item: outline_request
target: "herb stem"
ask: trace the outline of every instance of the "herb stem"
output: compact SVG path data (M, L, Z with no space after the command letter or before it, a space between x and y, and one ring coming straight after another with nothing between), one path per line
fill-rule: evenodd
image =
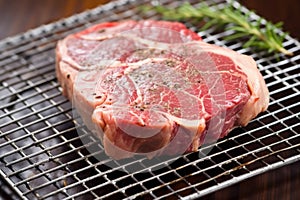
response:
M283 47L283 42L285 38L286 33L278 35L276 30L282 28L282 23L278 23L274 25L270 22L267 22L264 24L259 20L255 22L251 22L250 15L255 12L244 13L230 5L226 6L222 9L218 9L215 7L210 7L206 4L202 4L198 7L194 7L188 3L184 3L178 7L174 9L166 8L168 7L158 6L154 8L157 12L162 14L164 18L172 20L183 20L192 19L194 23L199 23L201 20L206 22L202 28L202 29L206 29L214 26L218 26L222 25L228 30L232 30L235 32L226 38L224 39L235 39L247 36L249 37L249 41L245 42L244 47L255 47L261 49L266 49L269 53L274 52L280 52L286 55L292 56L294 54Z

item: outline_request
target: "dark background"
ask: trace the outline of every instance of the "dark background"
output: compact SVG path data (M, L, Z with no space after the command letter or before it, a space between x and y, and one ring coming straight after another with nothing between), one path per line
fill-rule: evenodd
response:
M20 33L39 26L45 24L49 23L85 10L93 8L108 1L109 0L0 0L0 39ZM300 162L299 162L263 174L252 178L209 195L202 199L276 199L280 200L291 199L296 199L300 198ZM294 38L300 38L300 4L298 0L240 0L241 3L250 9L256 10L259 15L273 22L284 21L284 31L289 32ZM4 184L0 182L0 199L6 199L10 197L4 189Z
M299 40L300 38L300 1L298 0L239 0L240 3L244 5L251 10L255 10L257 14L275 23L280 21L284 22L284 27L283 25L284 31L290 32L290 35Z

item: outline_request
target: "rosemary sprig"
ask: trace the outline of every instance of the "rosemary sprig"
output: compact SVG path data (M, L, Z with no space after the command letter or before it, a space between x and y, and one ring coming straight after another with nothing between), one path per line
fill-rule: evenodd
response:
M230 4L221 9L217 9L214 7L210 7L203 3L198 7L194 7L188 3L184 3L177 8L173 9L161 6L155 6L154 8L158 13L162 14L165 19L174 20L185 20L189 19L198 24L201 20L206 22L202 28L203 30L211 27L212 26L224 26L226 30L232 30L235 32L231 35L226 37L227 40L231 40L243 37L248 37L248 41L242 47L256 47L256 48L268 50L269 53L276 52L280 52L286 55L293 55L293 53L285 49L282 44L285 37L286 33L280 35L276 33L276 29L281 29L283 24L281 23L273 24L268 21L264 24L259 20L251 23L250 15L255 12L251 11L245 14L239 10L235 8Z

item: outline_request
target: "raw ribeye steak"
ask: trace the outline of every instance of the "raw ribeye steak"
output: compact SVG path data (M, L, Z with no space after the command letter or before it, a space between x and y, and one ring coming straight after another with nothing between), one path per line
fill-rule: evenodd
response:
M227 135L230 130L237 126L244 126L261 112L266 110L269 100L268 90L255 62L251 57L237 53L231 50L206 43L194 32L186 28L183 24L175 22L144 20L146 21L127 21L102 23L75 34L69 35L58 43L56 51L57 59L56 70L58 80L63 88L63 94L69 98L89 129L100 138L103 144L106 154L116 159L131 157L137 154L141 154L150 157L161 155L174 155L197 150L204 143L213 142Z

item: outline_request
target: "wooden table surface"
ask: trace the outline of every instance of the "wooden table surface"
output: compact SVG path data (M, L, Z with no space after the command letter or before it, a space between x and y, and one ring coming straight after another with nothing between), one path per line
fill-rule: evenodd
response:
M25 31L54 21L97 6L108 1L106 0L21 0L0 0L0 39L20 33ZM280 200L289 199L300 199L300 162L297 162L246 180L242 182L206 196L202 199L276 199ZM240 2L248 8L257 10L258 14L274 22L282 21L285 23L284 30L289 32L293 37L300 38L300 23L298 22L300 9L300 5L298 0L262 0L251 0L253 1L240 0ZM3 194L0 187L0 199Z

